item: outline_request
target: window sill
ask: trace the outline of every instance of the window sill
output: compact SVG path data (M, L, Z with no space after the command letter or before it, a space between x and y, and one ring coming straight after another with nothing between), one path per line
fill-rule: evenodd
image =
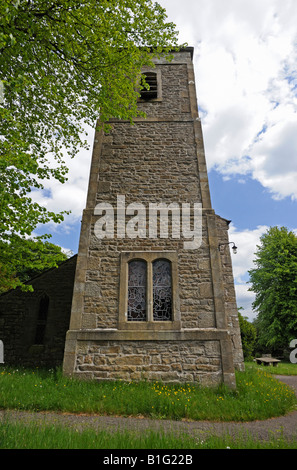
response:
M181 322L179 321L156 321L152 322L136 321L119 321L118 325L118 329L121 330L176 330L180 330L181 328Z
M137 101L139 103L146 103L157 102L161 102L163 101L162 98L154 98L148 99L138 98Z

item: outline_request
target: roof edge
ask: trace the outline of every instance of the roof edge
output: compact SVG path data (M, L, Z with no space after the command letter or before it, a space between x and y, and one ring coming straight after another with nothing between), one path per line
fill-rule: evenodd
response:
M65 260L60 264L56 267L49 268L34 276L27 281L23 282L24 285L28 285L29 284L36 279L56 269L58 269L78 256L77 254L72 255L72 256ZM9 290L0 294L0 298L12 292L20 289L20 286L16 286L18 287L10 289Z

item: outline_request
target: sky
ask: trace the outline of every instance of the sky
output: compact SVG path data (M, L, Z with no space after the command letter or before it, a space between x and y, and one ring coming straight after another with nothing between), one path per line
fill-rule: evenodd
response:
M237 255L232 255L233 269L238 308L242 306L244 315L251 321L257 316L252 307L254 293L249 291L248 270L254 267L255 252L261 236L271 226L284 226L297 233L297 70L297 0L158 0L166 10L169 20L174 22L179 33L180 43L186 43L194 48L194 68L199 112L201 117L212 204L217 214L231 221L228 238L238 246ZM89 130L90 151L81 151L78 156L68 162L69 166L68 182L63 185L54 181L46 182L45 191L38 194L38 200L52 210L59 211L69 208L72 212L59 227L50 223L46 231L52 234L51 241L77 254L82 212L85 206L93 141L93 131Z

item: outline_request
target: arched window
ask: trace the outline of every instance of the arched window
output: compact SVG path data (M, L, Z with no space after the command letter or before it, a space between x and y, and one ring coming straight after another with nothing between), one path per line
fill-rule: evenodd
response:
M171 262L165 259L158 259L153 262L153 321L172 321L172 283Z
M146 321L147 317L146 312L146 299L147 277L147 263L142 260L134 260L129 262L128 267L128 306L127 317L128 321Z
M42 344L44 343L44 339L46 326L48 311L49 305L49 297L45 294L43 294L39 302L39 306L37 322L35 337L35 344Z
M119 295L119 315L118 328L125 330L154 330L159 327L162 331L169 330L176 330L181 328L180 307L178 293L178 262L177 253L172 251L139 251L135 252L121 252Z

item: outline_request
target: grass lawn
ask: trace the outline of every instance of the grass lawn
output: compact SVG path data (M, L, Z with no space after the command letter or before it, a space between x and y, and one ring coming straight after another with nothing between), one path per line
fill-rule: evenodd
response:
M247 362L245 363L246 367L261 370L273 375L297 375L297 364L295 364L288 362L280 362L276 367L272 366L269 366L259 365L255 362Z
M154 419L230 421L244 421L261 420L286 414L296 408L297 402L294 391L268 373L269 367L260 367L253 363L247 363L245 372L236 372L237 390L231 391L223 386L208 388L192 384L168 384L144 382L90 382L67 378L62 375L61 370L36 370L1 368L0 373L0 409L12 409L42 411L55 411L77 413L90 413L103 415L142 416ZM229 436L218 437L210 436L200 439L188 435L184 436L148 431L141 435L131 432L121 432L109 433L104 431L96 432L86 429L81 432L56 426L47 426L39 427L19 423L1 422L0 427L0 448L19 449L59 448L64 449L77 448L112 449L215 449L234 448L238 449L275 448L297 448L297 442L288 442L280 436L271 438L269 442L257 442L252 436L233 439ZM285 374L280 364L271 372Z
M237 391L232 391L224 386L213 388L202 387L194 384L168 384L145 382L108 382L82 381L64 377L60 370L32 370L3 368L0 374L0 408L26 410L43 411L47 410L77 413L89 413L105 415L142 416L158 419L180 419L226 421L244 421L261 420L285 414L296 407L296 397L294 391L286 385L273 378L266 370L261 370L252 364L247 364L245 372L237 372Z
M65 428L61 426L47 426L25 425L20 423L14 424L8 422L6 423L0 423L0 449L122 449L173 449L176 453L176 449L293 449L297 449L297 440L286 440L281 434L278 436L274 435L267 441L259 441L250 434L246 434L233 438L229 435L217 436L206 435L201 437L184 434L177 435L173 433L167 433L160 431L154 431L150 430L139 433L128 431L117 431L113 432L101 431L96 431L87 428L79 432L74 429Z

